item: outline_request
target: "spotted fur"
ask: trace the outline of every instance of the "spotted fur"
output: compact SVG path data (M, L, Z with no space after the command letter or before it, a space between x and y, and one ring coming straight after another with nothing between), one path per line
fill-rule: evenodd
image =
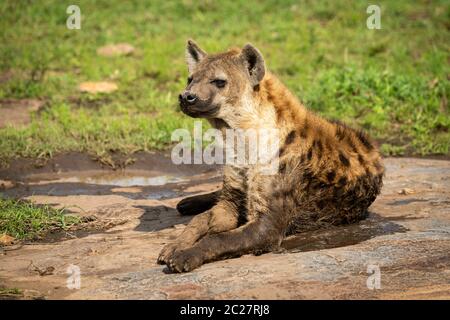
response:
M266 70L265 63L259 51L249 44L241 50L236 49L220 54L208 55L193 42L189 40L187 50L190 77L194 80L188 85L186 93L197 96L199 101L188 106L180 95L180 102L183 112L191 116L206 118L217 129L279 128L279 166L277 175L262 175L256 166L224 166L223 190L210 195L189 198L177 207L181 213L197 213L198 204L206 211L194 217L177 241L165 247L157 260L176 272L189 271L206 262L252 252L265 252L277 248L285 236L294 233L332 225L355 222L365 218L369 207L380 193L384 169L380 155L375 145L365 133L335 120L325 120L304 107L275 76ZM212 86L216 77L226 80L226 86L219 88Z

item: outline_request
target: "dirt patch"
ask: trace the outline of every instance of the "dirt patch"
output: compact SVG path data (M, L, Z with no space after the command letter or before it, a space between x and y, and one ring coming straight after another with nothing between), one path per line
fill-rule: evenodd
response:
M45 103L42 101L34 99L2 99L0 102L0 111L2 115L0 118L0 129L9 125L16 127L22 126L28 124L31 120L31 114L40 110Z

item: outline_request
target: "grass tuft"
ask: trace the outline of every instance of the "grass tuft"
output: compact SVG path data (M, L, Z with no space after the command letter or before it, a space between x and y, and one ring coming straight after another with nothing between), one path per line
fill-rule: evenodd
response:
M65 214L64 209L55 209L46 205L35 205L28 201L9 199L0 199L0 234L6 234L20 240L36 240L42 238L48 233L53 231L64 230L81 222L81 218Z

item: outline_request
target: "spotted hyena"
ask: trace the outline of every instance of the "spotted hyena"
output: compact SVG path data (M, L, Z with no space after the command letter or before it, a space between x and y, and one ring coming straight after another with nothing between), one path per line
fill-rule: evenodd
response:
M190 271L207 262L248 253L267 252L278 248L284 237L291 234L324 226L355 222L366 217L367 209L381 191L384 168L378 151L368 136L361 131L353 129L338 121L330 121L320 117L305 108L275 76L267 71L263 57L255 47L249 44L240 49L234 49L218 54L207 54L195 42L188 40L186 53L189 75L186 89L179 97L180 109L189 116L206 118L216 129L279 128L279 167L277 173L272 175L263 175L253 166L238 166L224 165L223 189L213 193L186 198L178 204L177 209L182 214L197 214L174 242L165 246L159 255L158 262L167 265L172 271L181 272Z

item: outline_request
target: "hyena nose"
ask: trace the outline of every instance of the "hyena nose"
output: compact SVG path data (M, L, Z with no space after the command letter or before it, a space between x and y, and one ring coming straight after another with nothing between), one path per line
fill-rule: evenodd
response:
M190 105L194 104L197 100L197 96L196 95L191 93L192 92L185 92L182 94L180 94L179 98L180 102L184 102Z

